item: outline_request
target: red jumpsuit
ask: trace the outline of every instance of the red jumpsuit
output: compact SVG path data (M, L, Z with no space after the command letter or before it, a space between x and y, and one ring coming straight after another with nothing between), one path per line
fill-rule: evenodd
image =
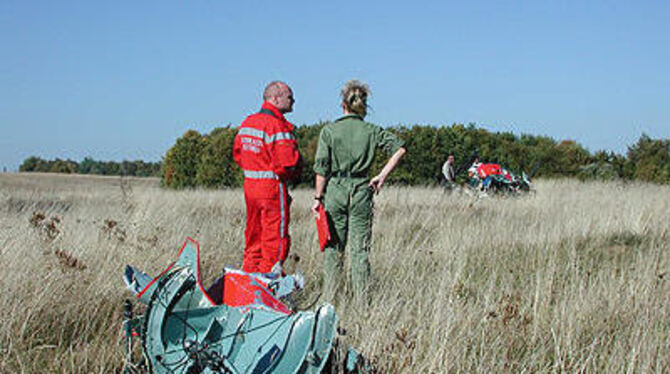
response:
M235 161L243 170L245 178L244 183L244 190L247 213L243 271L269 273L277 262L283 263L287 256L290 248L290 237L288 231L290 215L290 198L285 181L299 177L302 160L293 132L293 125L286 120L281 112L272 104L264 102L260 112L248 116L240 126L234 142L233 155Z

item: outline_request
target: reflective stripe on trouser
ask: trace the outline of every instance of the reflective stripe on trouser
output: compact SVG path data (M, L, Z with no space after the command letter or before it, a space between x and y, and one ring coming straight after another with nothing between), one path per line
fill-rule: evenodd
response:
M244 177L250 179L268 179L277 180L278 178L277 174L272 171L259 171L247 170L243 170Z
M344 264L345 247L348 243L351 279L351 283L355 296L363 296L367 288L370 275L370 266L368 258L370 249L373 208L372 193L366 183L354 183L355 179L338 179L329 181L324 202L328 215L332 239L325 249L324 270L324 294L327 300L333 301L337 293L341 288L345 273Z
M288 227L290 220L290 210L286 186L280 182L277 186L279 199L255 198L245 191L245 199L247 211L247 219L245 233L245 245L243 263L243 270L247 272L261 272L266 273L271 271L273 266L279 261L284 261L290 249L290 237L288 233Z

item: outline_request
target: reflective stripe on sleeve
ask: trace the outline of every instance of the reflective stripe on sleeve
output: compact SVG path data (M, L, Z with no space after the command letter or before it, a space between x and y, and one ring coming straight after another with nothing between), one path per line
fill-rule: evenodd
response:
M253 128L248 127L244 127L239 129L238 135L245 135L258 137L264 139L267 135L261 130L260 130Z
M264 132L264 131L249 127L239 128L238 135L244 135L257 137L262 139L267 144L277 141L286 140L292 140L295 138L291 132L285 132L277 133L271 136Z
M259 171L245 170L243 171L245 179L246 178L253 179L275 179L275 180L279 179L277 175L277 174L272 171Z
M264 139L266 144L267 144L271 143L275 141L286 140L293 140L294 138L293 134L289 132L284 132L280 133L277 133Z

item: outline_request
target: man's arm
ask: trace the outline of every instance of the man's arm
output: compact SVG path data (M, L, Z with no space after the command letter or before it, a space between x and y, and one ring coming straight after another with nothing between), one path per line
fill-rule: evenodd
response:
M233 151L232 153L234 161L236 162L238 166L242 167L241 161L242 143L239 134L236 134L234 140Z
M293 133L286 126L273 126L268 133L268 138L266 142L276 173L281 180L292 180L299 177L302 170L303 160L298 148L297 142L294 137Z
M442 173L447 181L449 181L449 165L447 160L443 165L442 168Z

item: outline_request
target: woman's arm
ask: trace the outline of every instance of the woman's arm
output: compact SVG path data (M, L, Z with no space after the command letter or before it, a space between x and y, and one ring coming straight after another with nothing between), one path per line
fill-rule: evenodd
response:
M381 189L382 185L383 185L386 178L392 171L406 152L406 150L404 147L400 147L392 156L387 162L382 171L378 175L371 179L369 185L377 194Z
M315 176L315 189L314 202L312 207L312 211L314 214L318 214L317 210L319 206L322 202L324 195L325 188L327 180L325 177L317 173Z

